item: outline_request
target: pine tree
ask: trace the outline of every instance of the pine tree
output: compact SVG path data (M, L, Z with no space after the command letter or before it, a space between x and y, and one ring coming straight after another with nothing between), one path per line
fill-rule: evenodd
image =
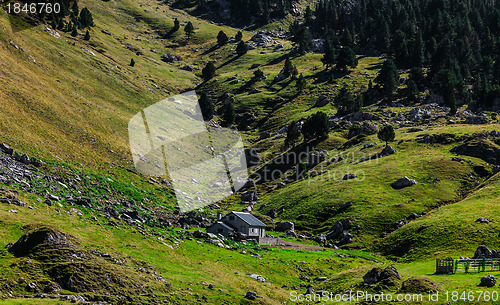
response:
M202 114L205 121L209 121L213 118L214 114L214 106L210 98L206 92L202 92L200 96L199 103Z
M90 34L88 30L87 30L84 37L84 40L89 41L90 39Z
M299 77L296 84L297 88L300 91L298 92L302 92L305 88L307 85L307 83L302 73Z
M131 67L134 67L135 66L135 62L133 58L132 57L130 64Z
M307 28L305 28L302 34L298 43L299 43L299 46L298 50L299 54L303 55L310 51L312 47L312 39L313 41L312 35L309 29Z
M350 47L342 47L344 48L340 49L337 61L336 68L341 71L346 71L348 66L349 67L354 68L358 65L358 59L357 59L355 54Z
M73 28L71 34L72 37L77 37L78 33L77 30L77 26L75 25L73 25Z
M310 140L314 138L324 138L328 137L330 126L329 120L327 115L323 112L320 111L307 118L303 125L302 129L302 133L304 137L304 140Z
M394 141L395 137L395 133L394 129L391 125L387 125L385 126L379 130L378 134L378 138L382 141L386 142L386 147L388 144L388 142L390 142Z
M285 141L285 146L288 147L293 146L297 141L300 137L301 133L299 130L299 127L297 122L293 122L288 125L287 134Z
M322 60L323 65L326 65L327 69L328 68L332 66L335 65L335 54L334 49L330 41L328 40L326 40L324 49L325 51Z
M287 77L291 76L294 69L294 66L289 58L288 57L285 61L284 67L283 70L283 74Z
M221 30L218 34L217 37L218 45L222 46L223 45L227 44L228 40L228 36Z
M410 79L406 82L407 86L406 93L406 97L412 101L416 101L419 94L418 88L416 82Z
M224 122L228 125L234 124L235 118L234 106L231 103L225 106L224 105L223 118Z
M246 44L242 41L241 40L237 46L236 51L239 56L241 56L247 53L248 52L248 48Z
M235 36L235 40L238 42L242 40L243 36L242 32L240 31L239 30Z
M188 39L195 33L195 29L191 21L189 21L185 27L184 30L188 38Z
M392 60L390 58L384 62L382 67L378 75L375 79L375 82L379 84L383 87L384 94L387 99L392 100L393 93L397 87L399 83L399 74L396 66Z
M175 17L174 23L174 27L172 29L172 33L177 32L180 28L180 23L178 19L176 18Z
M337 95L334 100L334 104L337 109L338 116L339 115L343 115L348 114L353 112L356 107L354 107L356 102L354 97L350 91L349 90L347 86L343 86L345 87L342 87Z
M213 62L209 61L206 65L202 70L202 76L205 81L207 81L215 77L216 72L216 68Z

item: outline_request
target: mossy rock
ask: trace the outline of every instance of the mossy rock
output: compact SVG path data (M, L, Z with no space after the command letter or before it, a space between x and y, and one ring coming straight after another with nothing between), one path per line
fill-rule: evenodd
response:
M9 252L13 254L17 257L24 257L29 255L36 256L46 251L55 250L57 249L62 250L64 249L71 252L76 251L76 247L73 243L77 240L75 238L64 233L54 226L36 224L25 227L27 231L13 246L9 248Z
M500 146L493 142L486 139L473 139L451 149L451 152L456 153L460 155L464 155L478 158L495 165L500 165Z
M115 257L105 256L105 258L81 248L77 242L77 238L70 235L53 226L45 225L34 225L27 227L28 231L8 250L17 257L28 257L35 262L29 266L39 266L38 269L26 268L22 270L35 278L41 273L65 290L77 293L91 293L97 295L120 296L136 296L152 289L156 291L164 291L168 286L161 276L152 271L146 273L140 262L114 254Z
M435 283L428 278L424 276L415 276L405 280L402 284L402 286L400 292L411 293L409 292L416 293L436 292L440 290L436 283Z

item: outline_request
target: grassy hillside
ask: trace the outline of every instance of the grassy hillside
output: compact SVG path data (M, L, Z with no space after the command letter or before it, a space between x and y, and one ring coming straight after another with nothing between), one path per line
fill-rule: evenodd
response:
M455 154L449 151L471 135L499 129L500 125L490 112L492 124L476 125L463 124L466 113L462 108L456 116L440 115L436 120L418 123L424 130L413 132L403 119L417 103L406 106L374 103L363 110L381 119L373 122L379 127L388 123L396 125L395 154L365 161L385 148L376 135L348 137L348 128L334 128L326 140L299 141L295 147L284 148L285 135L275 134L283 126L323 110L332 120L337 111L331 102L323 107L315 107L318 97L324 93L332 99L344 85L356 93L365 91L380 69L383 57L358 56L359 65L344 76L326 69L321 62L322 54L294 55L292 42L277 38L270 46L257 48L240 57L235 54L236 43L217 47L216 34L221 30L233 37L239 30L202 20L154 0L114 1L81 0L78 6L90 8L96 24L90 31L91 41L84 41L82 32L75 38L63 31L56 34L43 25L12 33L6 13L0 9L0 142L9 144L18 152L42 159L42 168L9 166L2 162L1 178L11 170L16 171L20 179L7 179L0 192L0 245L15 243L29 228L51 225L71 240L78 252L87 255L89 268L72 269L76 263L56 250L55 261L45 261L44 255L17 257L5 249L0 251L0 302L7 304L44 304L65 303L61 300L23 298L43 291L57 277L49 274L50 267L61 267L63 276L72 272L93 286L105 282L106 287L82 292L65 289L50 294L81 294L88 300L106 300L114 304L154 304L163 302L177 304L288 304L292 288L303 294L308 287L342 293L350 289L377 289L362 285L362 276L375 266L396 265L402 277L395 287L379 289L396 292L404 280L416 275L429 277L442 290L476 289L480 276L467 274L448 276L433 275L435 258L471 256L479 243L500 248L497 222L500 175L491 176L492 165L479 158L459 156L469 161L452 161ZM221 243L194 237L192 233L204 225L182 222L190 217L178 213L173 188L159 177L143 177L133 170L127 130L129 120L142 109L188 89L208 92L218 111L224 103L222 99L226 92L233 97L237 120L233 126L242 133L245 145L256 149L264 160L250 171L257 173L271 166L268 162L286 153L299 153L308 150L326 150L329 156L298 181L279 180L256 184L260 199L252 209L272 229L277 221L294 221L299 238L286 237L284 232L271 232L287 240L302 243L298 248L270 248L226 240ZM334 223L346 219L352 222L353 241L339 249L318 247L313 237L328 232ZM249 205L236 194L218 203L221 208L198 211L208 223L218 211L241 210ZM307 87L299 93L295 78L274 81L288 57L307 81ZM205 83L201 78L201 70L208 61L213 61L217 69L215 78ZM417 180L418 184L404 189L394 189L390 183L404 176ZM452 140L441 144L417 143L426 134L443 136ZM266 26L274 31L293 20L291 15ZM189 21L194 24L195 34L188 40L182 28ZM73 198L89 197L94 208L81 207ZM264 81L253 81L255 63L267 77ZM169 37L164 36L172 28L175 17L181 22L181 29ZM181 59L172 63L162 62L162 55L169 53ZM243 298L249 290L263 297L251 302ZM14 196L27 203L24 207L6 203ZM124 212L137 213L141 221L132 221L123 216ZM268 281L257 282L249 274L261 274ZM414 212L417 218L400 225L393 224L410 217ZM248 41L255 33L243 30L243 40ZM277 210L277 219L265 216L272 208ZM479 217L492 218L488 224L474 222ZM352 206L340 212L340 205L351 201ZM31 281L40 284L36 290L26 287ZM347 174L357 174L357 179L341 180ZM49 195L57 195L61 199L48 203ZM296 164L284 164L283 168L294 171ZM112 273L121 280L106 276L106 282L102 273ZM223 123L219 113L213 123ZM261 138L261 132L268 132L270 136Z

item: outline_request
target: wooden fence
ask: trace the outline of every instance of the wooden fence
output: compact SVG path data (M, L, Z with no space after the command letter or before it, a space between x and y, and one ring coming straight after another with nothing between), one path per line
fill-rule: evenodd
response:
M463 272L467 273L472 272L499 271L500 271L500 258L466 259L456 259L449 258L445 259L436 259L436 274L453 274L459 272Z

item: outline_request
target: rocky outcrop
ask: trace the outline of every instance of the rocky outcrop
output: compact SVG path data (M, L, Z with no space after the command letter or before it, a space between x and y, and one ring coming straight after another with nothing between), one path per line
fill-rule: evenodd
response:
M400 189L412 186L418 184L415 180L411 179L406 176L400 178L392 183L391 182L391 186L395 189Z

